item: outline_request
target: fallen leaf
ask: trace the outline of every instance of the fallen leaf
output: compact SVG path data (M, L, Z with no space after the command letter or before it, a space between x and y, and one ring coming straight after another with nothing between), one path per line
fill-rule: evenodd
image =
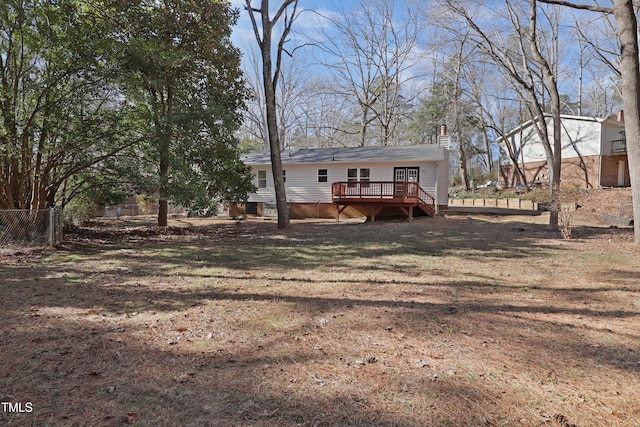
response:
M135 422L136 418L137 420L138 414L134 412L128 412L126 415L126 422L130 424L134 422Z
M174 379L176 382L183 383L188 382L192 379L195 374L192 372L187 372L189 373L184 373L178 376L174 377Z
M562 414L555 414L553 418L555 421L563 427L578 427L574 424L569 422L568 418Z

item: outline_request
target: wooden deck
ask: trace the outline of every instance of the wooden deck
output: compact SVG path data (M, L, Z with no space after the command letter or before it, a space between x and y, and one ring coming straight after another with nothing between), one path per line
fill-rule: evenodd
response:
M396 208L405 214L409 219L413 219L415 207L430 216L434 216L436 211L435 198L422 189L417 182L393 181L355 181L353 182L337 182L332 184L332 200L338 210L338 217L349 206L359 207L374 222L377 214L386 207Z

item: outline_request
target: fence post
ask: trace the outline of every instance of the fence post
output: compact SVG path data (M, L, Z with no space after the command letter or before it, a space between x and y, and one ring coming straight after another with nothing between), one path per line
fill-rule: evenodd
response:
M62 209L59 207L54 207L55 235L55 244L62 243L63 239L64 241L63 228Z
M55 243L56 236L54 228L54 221L53 208L50 208L46 210L50 211L49 212L49 218L48 216L49 226L48 228L49 232L49 247L52 248Z

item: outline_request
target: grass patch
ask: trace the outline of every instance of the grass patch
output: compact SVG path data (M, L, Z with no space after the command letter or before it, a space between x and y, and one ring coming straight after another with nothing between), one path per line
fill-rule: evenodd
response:
M546 232L541 224L522 224L523 219L467 218L453 217L367 224L303 223L282 232L266 221L208 222L156 233L132 222L119 229L85 230L75 244L72 235L64 250L44 258L5 259L0 269L2 351L0 369L4 384L2 400L33 402L34 414L0 413L0 421L9 425L215 425L261 426L374 425L378 426L553 425L561 421L582 426L640 426L638 355L640 351L637 250L624 230L577 228L583 238L566 241ZM102 243L87 244L85 236L98 232Z

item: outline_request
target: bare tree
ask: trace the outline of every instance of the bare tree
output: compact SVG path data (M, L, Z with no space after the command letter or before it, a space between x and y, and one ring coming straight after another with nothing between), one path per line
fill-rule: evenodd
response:
M451 71L449 79L452 80L452 92L450 108L452 125L451 133L454 141L457 141L460 160L460 171L462 175L462 180L467 190L472 190L469 169L469 161L473 155L472 136L472 128L475 127L470 119L471 115L471 104L462 99L462 80L463 70L468 64L468 60L473 54L473 48L469 49L467 44L470 40L468 32L463 32L459 37L454 39L453 43L455 50L447 68Z
M505 42L497 28L483 29L470 10L457 0L445 0L446 7L466 25L472 30L477 48L482 52L513 85L513 89L524 102L532 124L542 143L545 150L550 179L551 209L549 229L558 230L560 198L561 141L560 122L560 101L553 58L549 59L544 55L540 43L539 33L538 6L536 0L531 0L528 9L517 9L517 3L507 0L505 13L510 25L510 32L516 36ZM550 101L553 131L553 137L549 135L548 118L546 111L546 96L550 96Z
M348 108L347 101L342 97L335 94L331 87L331 81L319 78L315 78L305 81L305 97L301 99L297 113L296 128L291 145L302 148L313 147L318 148L340 146L350 146L350 140L355 133L350 130L347 122Z
M282 149L290 148L292 142L294 131L301 129L302 124L299 119L301 114L301 109L308 94L306 81L308 80L308 62L302 57L289 61L285 62L282 71L282 77L276 94L277 98L277 108L280 137L280 141Z
M259 56L252 48L245 55L243 63L243 71L246 78L246 83L252 96L248 103L243 126L244 130L254 138L263 142L264 149L269 149L269 140L267 127L265 94L263 82L263 75L261 55Z
M617 34L620 45L620 72L622 79L622 95L625 114L625 127L632 192L634 219L634 239L636 244L640 244L640 99L640 66L638 42L638 24L636 10L632 0L613 0L613 7L602 7L594 5L587 5L558 0L538 0L544 3L556 4L573 8L613 15L617 24Z
M599 78L591 79L583 86L582 105L582 110L584 115L590 115L596 117L607 117L611 112L618 111L623 108L619 76L602 64L598 64L592 67L592 75L599 76Z
M508 130L516 129L518 125L522 123L523 119L522 109L523 105L521 99L513 99L498 96L493 99L493 104L490 111L485 109L488 121L487 126L493 130L498 136L498 140L503 142L502 146L506 150L506 154L513 168L513 174L504 174L503 179L507 185L513 185L517 182L521 182L526 189L527 187L527 177L520 164L520 160L518 156L521 152L521 146L520 151L516 151L508 137ZM516 115L513 111L517 111Z
M491 115L486 105L489 101L489 96L487 88L488 82L488 78L495 77L495 74L487 76L488 71L482 63L475 62L474 67L467 67L463 77L468 87L466 93L475 111L475 115L477 120L477 126L482 142L482 152L487 172L491 173L495 170L492 142L490 135L490 131L492 128L490 123Z
M281 77L276 89L276 106L279 140L281 151L290 146L293 131L301 126L298 120L304 102L308 95L306 88L306 82L308 78L307 62L302 58L294 60L283 61L281 71ZM255 137L264 141L265 148L269 147L268 129L266 115L266 104L264 94L264 87L261 66L261 59L252 48L248 53L244 71L249 89L253 96L253 100L249 103L246 115L245 129Z
M430 21L433 34L428 43L434 52L431 56L434 62L433 68L434 80L432 87L433 93L437 80L445 83L446 98L440 100L446 107L441 109L446 112L446 123L454 141L458 143L460 159L459 167L462 181L467 189L471 189L471 178L479 173L477 165L490 172L493 168L493 156L491 138L492 131L488 124L487 109L483 106L488 95L485 86L484 76L491 72L484 59L477 51L476 42L470 30L464 26L451 27L448 19L443 19L442 14L425 11L425 20ZM493 81L501 77L494 72L488 80ZM444 121L430 125L439 128ZM432 111L435 105L427 105Z
M278 118L276 93L282 70L282 58L285 43L290 35L293 23L299 15L297 8L299 0L283 0L272 18L270 18L269 0L261 0L260 8L253 8L251 0L245 0L246 8L249 14L262 58L263 84L265 98L267 131L271 156L272 170L274 181L278 214L278 228L287 228L290 224L281 157L280 133L278 129ZM272 56L272 35L275 25L282 18L284 19L282 31L279 38L275 53L275 67ZM261 17L260 26L257 21L255 14Z
M379 129L378 139L381 144L386 145L392 141L401 119L411 101L405 90L407 83L414 78L413 69L419 60L413 55L421 29L416 11L407 5L398 11L394 0L381 0L367 1L361 0L354 9L343 10L336 16L324 16L331 26L322 30L324 40L318 42L327 57L320 61L336 74L335 93L352 100L357 104L358 113L354 121L358 122L359 145L363 146L371 142L369 131L374 125Z

